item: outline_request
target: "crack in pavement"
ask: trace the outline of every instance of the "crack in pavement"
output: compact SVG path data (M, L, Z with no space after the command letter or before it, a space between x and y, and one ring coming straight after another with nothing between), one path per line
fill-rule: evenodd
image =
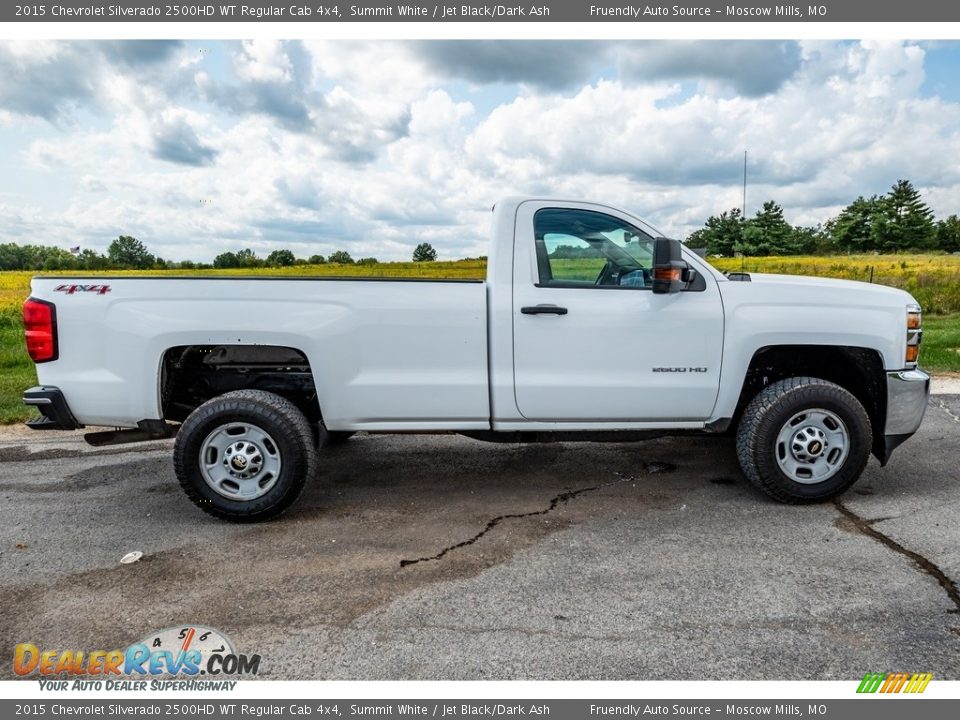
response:
M565 630L563 625L557 625L552 628L530 628L513 625L495 626L468 626L439 623L393 624L393 630L419 632L433 630L445 631L465 635L514 634L519 634L529 637L543 636L566 640L583 640L605 642L636 641L638 633L634 630L622 632L600 633L588 633ZM789 630L803 632L796 627L797 622L805 623L812 626L816 621L790 620L790 628L784 623L772 621L755 622L715 621L707 625L710 630L724 629L739 630L774 629L778 631ZM670 622L660 621L657 626L659 630L674 633L701 632L705 627L688 621ZM564 616L554 616L555 621L571 619ZM955 630L960 634L960 629Z
M960 613L960 589L957 585L940 567L919 553L905 547L887 535L874 528L872 524L888 518L868 520L858 515L847 507L839 500L834 500L833 504L840 513L849 520L859 532L877 541L897 553L909 559L923 572L934 578L943 589L956 608L949 612Z
M595 634L563 632L561 628L553 629L541 629L525 628L516 626L480 627L469 627L440 624L425 624L400 626L395 629L419 632L426 630L434 630L445 631L463 635L518 634L528 637L544 636L565 640L582 640L602 642L618 642L625 641L636 642L636 633Z
M955 422L960 423L960 416L952 412L952 411L949 407L943 400L937 399L935 404L941 409Z
M635 476L627 476L616 473L619 479L597 485L561 493L552 498L548 506L541 510L524 513L515 513L500 515L490 520L483 529L471 538L449 546L433 556L414 559L400 559L400 568L419 563L438 560L454 550L474 544L503 521L511 519L519 519L545 515L555 510L559 505L564 504L582 494L599 490L606 487L636 480ZM643 464L644 471L650 474L654 474L673 471L676 466L668 463L652 462Z

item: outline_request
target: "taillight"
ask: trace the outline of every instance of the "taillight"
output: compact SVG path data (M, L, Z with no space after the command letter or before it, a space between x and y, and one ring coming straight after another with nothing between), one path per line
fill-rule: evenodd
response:
M55 305L51 303L29 297L23 305L23 319L25 331L27 350L30 356L35 363L52 361L58 359L58 348Z

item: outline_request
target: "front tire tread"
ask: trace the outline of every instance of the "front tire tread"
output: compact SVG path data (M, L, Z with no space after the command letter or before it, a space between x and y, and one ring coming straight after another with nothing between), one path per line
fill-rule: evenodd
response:
M750 483L773 499L786 504L795 504L819 502L830 499L845 492L861 475L869 459L872 434L870 419L859 400L850 392L834 383L811 377L794 377L772 383L757 394L744 410L737 430L736 447L739 464ZM848 427L851 447L844 464L835 475L821 483L806 485L794 481L783 474L776 462L774 445L781 425L791 414L806 408L812 408L818 404L825 405L839 414Z

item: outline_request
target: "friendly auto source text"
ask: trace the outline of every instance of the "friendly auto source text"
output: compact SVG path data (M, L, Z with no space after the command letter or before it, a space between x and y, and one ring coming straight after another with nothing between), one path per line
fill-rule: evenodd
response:
M726 5L715 7L679 5L664 6L654 5L634 6L630 5L613 7L590 5L590 17L621 17L630 18L653 17L767 17L798 17L804 14L802 6L783 5L756 7L752 6ZM827 13L824 5L811 5L806 7L806 16L821 16Z

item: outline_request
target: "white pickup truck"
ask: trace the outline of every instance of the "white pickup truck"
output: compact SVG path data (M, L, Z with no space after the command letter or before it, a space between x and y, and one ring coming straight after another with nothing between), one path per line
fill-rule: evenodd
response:
M91 442L115 442L175 435L175 471L189 498L208 514L235 521L257 521L280 513L296 499L324 446L354 433L453 432L491 441L633 439L654 432L735 432L739 463L751 483L782 503L822 501L845 491L862 473L871 452L882 462L919 427L927 404L930 377L917 367L921 330L920 306L904 291L863 283L791 276L723 274L634 215L601 204L512 197L494 207L487 281L426 281L308 277L35 277L24 310L26 340L42 385L26 392L23 401L43 414L27 424L36 429L73 429L89 425L114 426L118 431L94 434Z

